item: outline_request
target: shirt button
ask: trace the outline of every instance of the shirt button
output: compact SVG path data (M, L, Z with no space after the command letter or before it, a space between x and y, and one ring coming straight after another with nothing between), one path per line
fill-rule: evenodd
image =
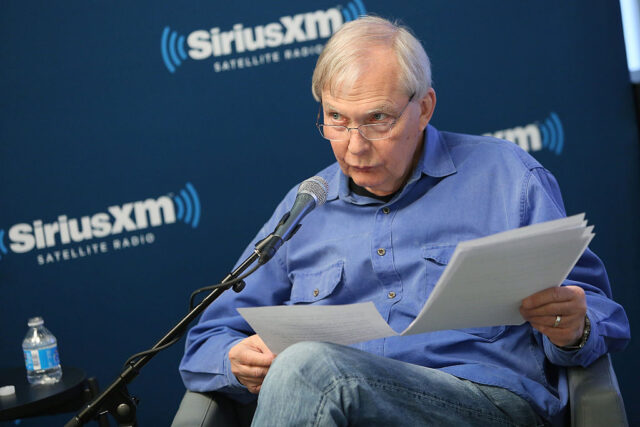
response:
M387 253L386 252L384 248L379 248L377 251L378 255L383 256Z
M390 209L388 207L384 207L383 209L382 207L382 211L384 214L388 214L390 213Z
M388 298L391 299L395 298L396 294L394 291L390 291L388 294Z
M319 291L318 289L314 289L313 292L313 296L316 297L319 295Z

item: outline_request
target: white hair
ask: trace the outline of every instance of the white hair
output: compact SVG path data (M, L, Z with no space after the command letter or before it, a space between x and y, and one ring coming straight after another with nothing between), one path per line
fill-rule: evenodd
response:
M399 82L406 92L407 96L414 95L414 99L420 99L426 95L431 86L431 71L429 59L423 47L408 28L379 17L369 16L364 16L356 20L346 23L330 38L319 57L314 70L312 81L312 92L315 99L320 102L322 92L326 87L333 96L339 88L352 85L362 73L371 49L377 47L388 47L395 52L400 71L398 76Z

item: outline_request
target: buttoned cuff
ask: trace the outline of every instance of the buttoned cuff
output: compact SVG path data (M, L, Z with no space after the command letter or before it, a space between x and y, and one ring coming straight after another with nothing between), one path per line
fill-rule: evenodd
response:
M241 389L248 390L243 384L241 384L233 373L231 369L231 363L229 357L229 350L245 338L240 338L230 343L226 350L226 354L223 362L223 366L227 380L228 386L234 389Z

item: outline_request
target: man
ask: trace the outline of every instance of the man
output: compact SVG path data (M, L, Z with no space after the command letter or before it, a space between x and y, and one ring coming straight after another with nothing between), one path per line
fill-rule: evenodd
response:
M604 353L622 349L630 337L624 309L610 299L610 287L601 261L587 249L562 287L547 289L522 301L521 313L527 322L521 325L447 331L369 341L348 347L322 343L299 343L275 356L234 310L243 306L294 304L341 304L372 301L394 330L403 330L420 311L458 242L565 216L557 181L535 160L509 141L440 132L429 125L436 103L427 55L421 45L407 30L380 18L367 17L345 24L327 44L316 65L312 82L313 95L322 103L317 125L323 137L329 140L337 162L319 173L330 183L327 203L304 219L304 226L264 267L247 279L247 290L238 294L227 292L203 314L201 321L190 332L180 371L188 389L196 391L218 390L244 403L259 393L255 425L344 425L348 424L415 425L537 425L560 423L568 398L564 365L588 365ZM281 216L291 208L296 194L293 188L244 254L273 229Z

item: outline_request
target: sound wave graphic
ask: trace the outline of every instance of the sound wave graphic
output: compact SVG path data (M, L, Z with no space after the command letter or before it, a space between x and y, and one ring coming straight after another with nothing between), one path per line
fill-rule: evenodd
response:
M356 19L360 16L366 15L367 13L366 9L364 5L361 0L355 0L350 2L344 7L342 8L342 12L345 22L348 22Z
M549 118L545 119L543 123L539 123L538 126L540 130L542 139L542 146L558 155L562 152L564 144L564 131L560 120L557 114L551 111Z
M187 59L187 54L185 50L185 36L179 34L175 31L171 31L170 27L168 26L164 28L161 40L161 54L166 67L172 73L174 73L177 67L181 65L183 61Z
M5 231L2 229L0 229L0 252L5 255L9 252L8 251L4 244L4 239ZM2 259L2 255L0 255L0 260Z
M558 155L562 153L564 146L565 138L563 126L559 117L555 112L551 112L548 118L541 122L537 121L525 125L482 134L486 136L491 136L513 142L528 152L535 152L546 149Z
M191 183L186 183L185 189L180 190L179 194L173 197L177 208L176 218L190 225L194 228L197 228L200 219L201 211L200 201L197 192Z

